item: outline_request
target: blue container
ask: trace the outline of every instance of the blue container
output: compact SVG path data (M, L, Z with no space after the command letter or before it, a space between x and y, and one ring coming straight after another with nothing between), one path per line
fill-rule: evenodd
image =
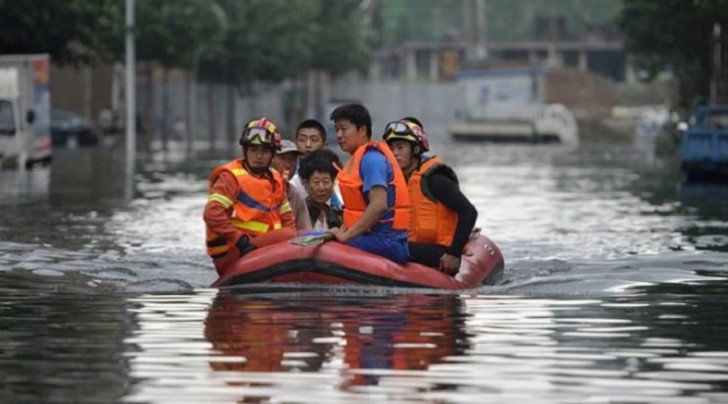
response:
M690 177L709 176L724 176L728 179L728 104L719 106L705 106L697 109L693 118L694 123L684 132L681 141L681 167Z

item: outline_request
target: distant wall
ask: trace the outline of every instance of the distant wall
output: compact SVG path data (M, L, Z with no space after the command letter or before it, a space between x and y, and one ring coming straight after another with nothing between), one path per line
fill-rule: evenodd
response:
M444 127L454 122L461 104L460 89L453 83L352 82L342 81L324 85L322 105L309 108L290 106L292 86L288 83L257 90L255 96L251 97L235 93L234 138L236 138L246 120L263 115L280 125L284 138L292 138L298 118L294 119L294 109L316 111L301 115L321 120L325 125L329 123L323 107L331 99L357 100L363 103L372 113L374 135L378 138L387 122L411 115L420 118L434 141L445 137ZM150 99L148 95L150 88L142 74L137 81L137 108L143 116L151 116L151 132L154 139L160 139L165 126L169 130L176 120L185 120L187 95L183 76L170 75L167 88L169 109L166 119L163 109L163 85L160 78L155 75L152 82ZM196 83L192 85L194 96L193 138L200 140L208 140L210 128L214 128L216 142L219 148L230 139L228 131L227 92L231 87L204 83ZM213 109L215 124L211 127L209 117ZM209 108L210 102L214 103L214 109Z
M50 80L51 104L52 108L59 108L74 111L91 119L95 119L103 108L114 108L119 100L116 86L118 82L118 72L113 65L102 65L91 67L85 67L59 66L51 63Z
M387 123L406 116L414 116L421 120L432 141L437 141L446 137L444 128L457 120L457 116L462 104L462 98L460 90L455 83L415 83L393 82L362 82L358 83L334 83L331 88L331 99L356 99L362 102L370 111L373 121L373 134L378 139Z
M161 139L166 130L168 139L174 139L175 123L183 122L195 140L215 140L216 147L220 148L237 138L244 122L255 117L266 116L278 124L284 137L291 138L299 120L311 117L319 119L328 127L328 114L332 100L358 100L368 107L372 115L375 138L379 136L387 122L410 115L422 120L433 142L446 139L445 127L468 117L468 94L479 94L477 84L421 81L364 81L351 77L330 80L325 78L310 78L298 83L290 81L277 85L258 85L253 96L244 96L234 87L217 84L194 83L188 88L186 71L170 70L167 75L168 111L164 111L164 70L159 66L138 62L137 67L137 111L148 134L147 139ZM122 66L102 66L91 68L60 67L53 65L51 71L51 102L53 107L74 110L95 121L103 107L116 111L118 127L124 124L124 91ZM624 101L615 90L615 83L602 77L575 69L555 68L546 72L544 80L539 80L537 100L564 104L581 120L605 119L613 106ZM507 82L501 90L488 93L491 112L500 103L499 92L510 89L521 95L517 100L528 101L528 82ZM235 109L228 118L229 91L234 93ZM192 101L194 114L187 116L187 99ZM512 106L508 111L526 109Z

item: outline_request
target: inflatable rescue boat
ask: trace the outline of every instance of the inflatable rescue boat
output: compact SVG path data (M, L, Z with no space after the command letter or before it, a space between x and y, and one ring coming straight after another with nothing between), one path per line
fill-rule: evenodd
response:
M298 245L290 241L282 242L255 250L223 270L219 279L210 286L215 287L227 287L244 284L279 283L304 284L373 285L392 287L434 288L443 289L468 289L498 282L502 276L504 261L500 250L490 239L483 235L477 234L472 236L466 247L466 251L462 256L460 269L454 277L436 269L415 263L400 265L380 256L363 251L335 241L331 241L313 245Z

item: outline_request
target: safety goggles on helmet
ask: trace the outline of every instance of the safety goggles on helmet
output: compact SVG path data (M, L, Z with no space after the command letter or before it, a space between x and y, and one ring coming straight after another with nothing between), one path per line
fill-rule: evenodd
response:
M429 150L429 144L427 136L420 126L406 120L404 120L391 122L386 125L383 137L383 140L387 141L396 140L404 140L416 143L423 149L422 152L425 152Z
M240 142L241 145L249 145L254 144L271 146L277 150L281 149L281 140L276 125L264 118L263 118L249 122L241 135Z

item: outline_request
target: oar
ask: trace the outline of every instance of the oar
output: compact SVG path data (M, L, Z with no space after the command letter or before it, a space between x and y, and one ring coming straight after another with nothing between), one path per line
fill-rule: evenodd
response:
M291 240L290 243L295 245L304 246L311 246L320 244L325 242L330 241L335 239L334 235L329 233L321 235L315 235L299 237Z

